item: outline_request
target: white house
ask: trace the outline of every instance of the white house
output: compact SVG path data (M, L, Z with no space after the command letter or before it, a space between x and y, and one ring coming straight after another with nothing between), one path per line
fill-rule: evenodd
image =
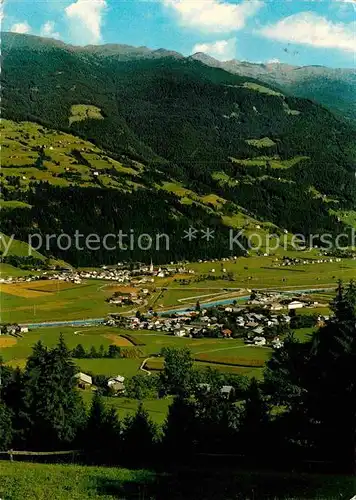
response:
M304 307L304 303L299 301L293 301L289 304L288 305L288 310L292 310L302 308Z
M74 377L78 379L78 383L79 387L84 388L92 385L92 377L88 375L81 372L80 372L75 375L76 376Z
M109 379L107 384L109 387L116 383L123 383L125 381L125 377L120 375L115 376L117 377L113 377Z
M256 346L262 346L266 345L266 341L265 337L261 337L255 336L257 337L254 337L253 341Z

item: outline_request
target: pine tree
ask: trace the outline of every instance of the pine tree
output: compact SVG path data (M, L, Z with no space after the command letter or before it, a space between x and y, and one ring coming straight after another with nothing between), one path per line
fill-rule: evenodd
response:
M269 416L269 409L258 383L254 377L251 381L250 386L247 392L241 419L241 428L240 428L244 452L247 457L254 462L266 456L268 447L267 444Z
M28 431L27 436L28 446L34 449L54 449L68 446L74 442L78 431L84 423L85 414L82 399L76 388L75 374L77 370L70 357L70 353L61 336L57 347L50 349L45 348L40 342L36 344L31 355L28 360L25 371L25 391L24 400Z
M311 342L300 343L294 336L293 331L287 335L282 348L274 350L274 351L267 364L264 374L264 389L271 397L271 401L276 405L286 406L291 409L295 401L298 401L303 391L303 377L305 373L307 360L311 349Z
M163 449L166 456L170 456L174 460L187 462L193 453L196 437L196 423L195 405L184 397L176 396L169 408L167 417L163 429L164 436L163 439ZM174 450L174 456L172 456L172 450Z
M78 344L74 349L72 354L74 358L82 359L87 357L86 352L82 344Z
M104 358L105 356L105 350L103 344L101 344L98 351L98 357L100 358Z
M85 430L83 436L83 440L84 448L92 453L92 458L97 461L107 463L117 462L119 455L120 426L116 412L114 408L106 409L103 402L103 399L97 390L94 394Z
M11 412L11 416L13 432L13 445L17 448L22 448L24 445L24 437L26 434L28 421L25 412L24 398L25 392L24 385L25 381L24 376L20 369L18 368L11 371L11 376L6 377L6 379L2 378L2 385L1 398ZM2 373L4 370L2 367Z
M312 346L305 373L303 385L304 389L299 402L299 415L303 416L300 422L302 439L308 443L307 458L332 462L343 471L355 472L356 468L356 378L354 374L356 358L356 332L355 313L356 301L355 286L352 281L345 289L340 281L336 293L336 298L331 304L334 314L326 324L314 336Z
M94 358L92 359L98 358L98 354L96 349L95 346L91 346L89 353L89 358Z
M9 449L12 442L13 434L12 422L11 417L11 412L4 403L0 400L0 451L6 451Z
M235 404L227 398L221 392L221 386L213 384L209 389L196 391L195 396L196 434L197 446L201 452L208 452L231 453L235 448L235 444L239 422L239 411Z
M129 461L127 462L141 465L156 461L154 456L157 431L156 427L151 420L147 412L141 402L134 416L127 416L124 422L123 439L123 456Z

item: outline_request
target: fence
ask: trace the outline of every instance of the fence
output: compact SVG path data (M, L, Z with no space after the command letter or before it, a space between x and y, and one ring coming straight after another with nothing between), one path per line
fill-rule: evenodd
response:
M14 457L18 456L21 457L30 457L35 456L39 457L54 456L71 456L73 460L82 450L72 450L44 452L22 451L9 450L7 451L0 451L0 456L4 455L8 455L9 460L14 462Z

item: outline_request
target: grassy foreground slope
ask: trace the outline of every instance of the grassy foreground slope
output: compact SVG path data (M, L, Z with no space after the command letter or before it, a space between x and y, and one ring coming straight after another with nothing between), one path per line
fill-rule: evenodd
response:
M0 497L9 500L22 500L26 498L33 500L43 500L49 498L60 500L84 500L98 498L105 500L111 500L117 498L120 493L125 495L125 491L132 491L139 494L140 487L151 482L154 476L148 472L142 471L132 471L124 469L75 466L76 465L47 465L27 463L0 462Z
M103 467L87 467L75 465L58 465L0 462L0 496L6 500L46 500L50 498L57 500L88 500L93 499L108 500L121 499L130 500L159 499L182 500L212 499L221 500L228 498L257 498L262 500L267 498L297 500L318 499L329 500L352 498L356 484L354 477L340 476L323 476L300 474L280 474L259 472L254 473L229 470L225 472L217 471L202 471L181 472L174 475L166 474L157 475L148 471L136 471L124 469Z

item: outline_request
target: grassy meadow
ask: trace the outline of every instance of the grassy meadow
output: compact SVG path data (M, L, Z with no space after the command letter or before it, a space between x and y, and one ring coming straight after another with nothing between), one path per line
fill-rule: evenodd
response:
M2 284L0 288L1 322L33 323L45 321L72 320L104 317L110 312L118 311L115 307L104 301L114 293L110 284L95 280L88 280L79 284L74 284L65 282L48 280L50 281L37 281L14 284ZM123 307L121 311L127 311L131 307Z
M46 500L50 498L57 500L88 500L92 499L109 500L119 499L136 500L167 498L171 500L195 500L199 498L219 500L230 498L246 498L286 500L304 500L315 499L324 500L349 500L355 492L356 482L354 476L315 475L311 474L238 471L232 465L225 470L211 470L208 475L206 470L185 470L162 474L145 471L105 467L87 467L76 465L23 463L5 461L0 463L0 496L6 500Z
M234 299L244 295L249 295L251 289L294 290L306 290L318 288L336 288L338 279L346 282L356 277L356 260L344 259L340 262L305 264L281 267L277 267L276 257L253 256L230 261L204 262L187 264L187 268L195 270L195 274L177 276L165 278L155 278L153 285L145 285L152 291L146 307L129 306L117 307L109 304L104 300L111 296L115 290L115 284L96 280L86 280L80 284L51 281L41 281L12 284L2 284L0 290L1 322L33 323L45 321L78 320L104 317L111 312L143 311L152 306L157 311L174 308L182 308L194 305L198 299L201 303L224 299ZM321 291L317 298L323 306L328 304L330 297ZM299 258L308 258L307 254L295 252ZM18 276L23 275L23 271L18 270ZM231 273L232 279L228 279L227 273ZM181 279L187 280L183 285Z

